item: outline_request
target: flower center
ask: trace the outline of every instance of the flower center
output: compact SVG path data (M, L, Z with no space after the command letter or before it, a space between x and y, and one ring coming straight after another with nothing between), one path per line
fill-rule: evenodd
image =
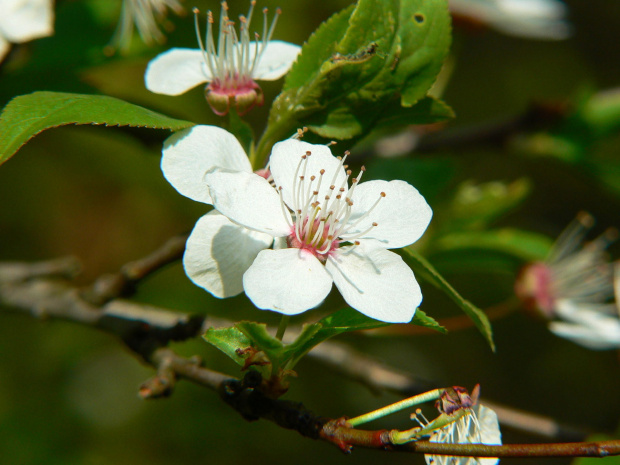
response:
M363 166L357 178L352 178L350 189L346 188L352 171L346 170L346 176L339 186L335 184L341 169L347 169L345 162L348 152L340 160L340 164L334 173L328 188L324 189L326 170L321 168L317 174L308 173L308 159L313 154L309 151L301 156L294 177L290 209L292 219L291 232L287 239L287 245L308 251L324 262L343 242L359 244L358 240L379 224L374 222L362 231L357 227L374 209L386 195L383 191L368 211L353 216L353 194L365 170ZM283 210L287 208L281 195L281 203L285 218L289 219ZM281 185L277 190L282 193Z

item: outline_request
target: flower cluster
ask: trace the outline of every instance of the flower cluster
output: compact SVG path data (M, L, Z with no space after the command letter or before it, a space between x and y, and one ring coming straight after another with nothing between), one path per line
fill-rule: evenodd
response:
M553 333L591 349L608 349L620 347L620 316L618 308L618 295L615 302L609 302L614 296L614 280L617 288L619 277L614 278L614 268L619 266L609 262L605 250L617 233L611 229L593 241L583 244L586 233L593 226L594 220L589 214L581 213L558 238L546 260L527 265L521 272L515 284L515 292L528 310L532 310L550 321L549 328Z
M431 209L415 188L403 181L376 181L360 182L364 169L355 179L346 167L344 158L334 157L328 147L290 139L273 145L268 172L253 173L246 155L235 137L221 129L209 126L197 126L172 136L165 144L162 165L165 176L179 192L195 200L214 205L215 210L199 219L187 243L184 264L188 277L217 297L229 297L244 291L258 308L274 310L289 315L300 313L321 304L334 283L349 305L370 317L388 322L409 322L422 299L421 291L411 270L398 255L387 249L404 247L418 240L427 228L432 215Z
M0 0L0 62L9 51L10 43L22 43L34 39L52 35L53 31L54 12L52 0Z
M283 76L290 68L301 50L299 46L280 41L271 40L280 11L278 10L270 27L267 26L267 9L263 9L264 19L264 30L262 38L255 34L256 41L251 41L249 29L256 1L252 0L248 14L239 18L240 28L238 33L228 15L228 5L223 1L219 25L219 36L217 42L213 39L213 15L208 11L206 41L201 40L196 9L196 28L200 50L175 48L158 56L150 62L145 75L146 87L152 92L168 95L179 95L203 83L209 83L204 92L208 102L215 113L219 115L227 114L232 103L241 116L256 105L262 105L264 100L262 91L254 80L276 80Z

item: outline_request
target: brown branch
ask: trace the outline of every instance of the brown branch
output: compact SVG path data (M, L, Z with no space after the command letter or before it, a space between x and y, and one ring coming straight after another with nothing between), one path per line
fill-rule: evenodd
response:
M167 241L159 248L146 257L140 259L129 263L123 266L118 273L110 274L106 274L97 279L91 287L84 291L84 298L96 305L100 305L116 297L128 297L134 293L136 284L143 279L167 265L181 259L183 255L188 234L173 237Z
M99 306L85 300L82 293L58 276L72 276L75 272L75 260L61 260L29 265L16 263L0 264L0 303L11 306L18 311L26 311L38 317L52 317L73 321L100 329L118 336L145 361L157 369L157 374L141 387L140 394L146 398L162 397L170 393L177 379L185 379L217 391L222 399L248 420L266 419L308 437L329 441L347 452L352 446L436 454L475 456L512 457L603 456L620 454L620 441L609 441L597 443L537 444L494 446L464 444L456 445L439 444L422 441L401 445L391 445L387 431L368 431L350 428L344 419L329 419L315 415L298 402L269 398L260 389L261 379L257 372L251 371L241 380L204 368L198 359L181 357L165 346L171 341L195 337L203 332L205 326L223 322L116 299ZM394 388L403 389L411 380L400 377L392 370L376 365L369 371L375 374L366 381L386 385L388 379ZM360 357L352 366L369 368L369 359ZM348 365L352 353L341 352L340 364ZM53 277L44 277L49 272Z

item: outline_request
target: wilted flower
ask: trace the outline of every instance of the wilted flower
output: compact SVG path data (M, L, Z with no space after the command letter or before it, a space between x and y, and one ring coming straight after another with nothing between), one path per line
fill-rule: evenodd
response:
M482 405L477 402L479 393L478 386L473 390L471 397L464 388L456 387L446 391L440 400L436 404L440 413L453 416L458 410L465 410L466 414L441 428L432 432L429 441L438 443L459 444L475 444L502 445L501 436L497 415L493 410ZM498 458L459 457L438 455L425 455L425 459L428 465L494 465L500 462Z
M586 213L580 213L577 217L558 238L546 260L528 265L522 270L515 284L515 292L528 310L534 311L550 321L549 328L555 334L592 349L604 349L620 347L620 317L616 303L608 302L614 297L614 265L609 262L605 250L617 233L613 230L609 230L593 241L584 244L583 240L587 232L593 225L594 219Z
M215 114L226 115L232 102L239 114L244 114L256 105L262 105L264 101L262 91L254 80L275 80L283 76L290 68L300 51L299 46L280 41L271 40L280 11L278 9L270 27L267 26L267 9L263 9L264 19L264 29L262 38L255 34L256 41L251 41L249 29L256 1L252 0L248 15L239 17L240 26L238 35L233 23L228 16L228 7L226 2L222 2L222 6L217 44L213 37L213 14L208 12L206 43L201 40L196 10L196 27L200 50L176 48L162 54L150 62L145 75L146 87L153 92L168 95L179 95L203 83L208 83L204 93Z
M126 50L130 44L135 26L144 43L148 45L165 42L165 37L160 28L160 23L165 27L169 27L165 21L169 9L173 11L177 14L181 14L184 11L179 0L123 0L121 13L117 27L113 37L106 51L108 53L112 53L117 49Z
M244 290L257 307L287 314L297 314L319 305L335 283L349 305L373 318L391 322L405 322L411 319L422 298L420 289L411 270L398 255L385 249L408 246L424 233L433 213L418 191L404 181L370 181L359 185L361 173L348 188L350 171L345 171L344 160L334 157L327 146L310 144L292 139L275 144L271 155L268 175L253 174L241 147L234 137L224 130L197 128L167 144L162 164L167 178L180 192L196 200L213 204L217 210L201 217L188 240L184 261L186 273L197 284L218 297L233 296ZM205 175L205 170L219 165Z
M449 7L456 20L460 20L470 23L487 25L505 34L529 38L558 40L567 38L570 34L570 26L566 20L567 9L565 4L559 0L449 0Z
M0 60L2 60L8 52L11 43L22 43L34 39L52 35L53 31L54 12L52 0L0 0Z

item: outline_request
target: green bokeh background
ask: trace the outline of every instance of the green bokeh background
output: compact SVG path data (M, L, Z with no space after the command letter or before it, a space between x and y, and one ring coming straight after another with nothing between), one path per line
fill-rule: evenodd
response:
M0 462L8 464L124 464L263 463L281 464L350 463L423 463L423 458L356 449L348 458L326 443L313 441L265 422L248 423L207 390L182 381L170 399L144 402L137 397L137 386L152 374L112 337L77 325L54 321L38 321L22 314L0 313ZM84 262L80 285L152 251L172 235L190 230L205 207L179 195L162 177L159 166L161 144L167 132L96 127L66 127L39 134L0 169L0 260L38 260L74 254ZM518 312L493 323L498 351L494 354L473 328L448 334L385 338L351 335L341 338L390 365L448 385L481 386L484 397L599 432L614 432L620 416L620 382L617 351L592 352L551 335L543 325ZM449 128L500 120L522 112L533 101L570 99L587 88L606 89L620 84L620 3L607 0L580 1L567 1L575 31L571 39L561 42L528 41L493 33L467 35L457 31L454 40L455 70L444 97L458 115ZM438 218L447 216L446 206L460 182L531 180L531 196L494 225L522 228L556 237L579 210L587 210L599 220L592 237L608 226L620 226L620 136L612 135L586 148L586 164L569 164L557 158L531 156L518 144L477 146L395 160L366 161L377 176L405 177L427 197ZM150 94L143 86L143 72L149 60L164 49L135 48L131 56L107 58L101 52L113 32L119 2L110 0L57 1L56 35L16 49L0 73L0 106L13 96L40 90L92 93L102 92L181 118L208 124L222 124L207 108L200 88L176 98ZM326 416L356 415L398 399L392 395L377 395L310 360L303 360L287 398L303 401L309 409ZM142 283L134 300L188 312L208 313L232 319L252 318L277 325L278 315L255 310L243 296L221 302L191 284L177 263ZM464 254L429 257L465 297L484 308L510 297L515 273L491 266L491 257ZM284 7L275 37L299 44L329 15L351 3L347 1L292 0L283 4L264 0L257 7ZM180 353L201 356L209 367L238 375L238 367L201 340L175 346ZM459 314L458 308L423 282L423 310L436 318ZM170 17L175 26L166 46L195 47L193 19L190 13L183 18ZM405 414L376 423L376 428L409 427ZM535 442L541 439L504 429L505 442ZM264 107L252 112L248 119L261 131L269 109ZM281 81L263 85L268 103L277 94ZM185 2L185 6L220 11L216 2ZM233 15L246 12L247 2L229 1ZM292 322L318 318L314 311ZM615 244L609 251L616 258L620 250ZM486 264L471 271L476 259ZM568 458L545 463L569 463Z

